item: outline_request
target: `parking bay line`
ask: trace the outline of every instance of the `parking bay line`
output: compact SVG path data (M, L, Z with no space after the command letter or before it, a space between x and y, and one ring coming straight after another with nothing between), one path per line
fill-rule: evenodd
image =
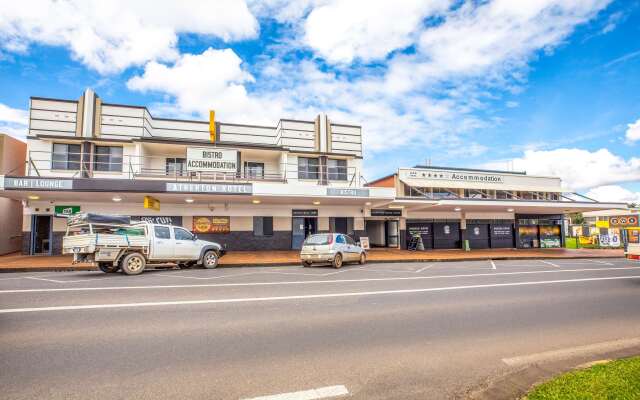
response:
M0 309L0 314L65 311L74 310L85 310L150 307L216 304L251 303L296 300L353 297L420 293L439 292L474 289L508 287L528 286L602 281L636 279L640 278L640 274L630 276L621 276L594 278L586 278L540 281L532 281L476 285L454 286L431 288L407 289L372 291L331 293L304 295L240 298L196 300L168 301L150 302L97 304L62 306L19 308Z
M303 391L293 392L271 395L256 397L243 400L315 400L331 398L348 395L350 393L344 385L335 385L337 386L322 387Z
M540 261L542 263L552 266L556 268L561 268L560 266L554 263L544 260L537 260Z
M523 271L469 274L443 275L400 277L374 278L346 279L313 280L303 281L250 282L206 284L168 285L131 286L78 287L70 288L48 288L26 289L10 289L0 290L0 294L38 293L57 292L96 291L152 289L167 289L223 287L266 286L291 285L318 284L341 283L375 282L394 281L402 281L459 278L504 276L555 273L572 272L603 271L631 270L627 267L613 267L609 268L556 269L552 270L547 269L539 271Z

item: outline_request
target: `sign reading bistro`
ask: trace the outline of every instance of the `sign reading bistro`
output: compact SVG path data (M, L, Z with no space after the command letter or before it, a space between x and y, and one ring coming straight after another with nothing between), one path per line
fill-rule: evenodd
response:
M213 217L207 216L193 216L193 233L230 233L230 217L226 216L222 216L218 217L214 216Z
M187 147L187 170L192 171L234 173L237 171L237 150L210 148L205 148Z

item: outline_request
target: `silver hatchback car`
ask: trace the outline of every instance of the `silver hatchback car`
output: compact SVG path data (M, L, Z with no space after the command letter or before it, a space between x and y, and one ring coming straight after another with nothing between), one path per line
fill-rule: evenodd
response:
M366 261L366 251L350 237L346 235L338 233L327 233L325 234L315 234L310 236L304 241L300 255L303 266L307 267L313 264L331 264L336 268L340 268L344 262L358 262L363 265Z

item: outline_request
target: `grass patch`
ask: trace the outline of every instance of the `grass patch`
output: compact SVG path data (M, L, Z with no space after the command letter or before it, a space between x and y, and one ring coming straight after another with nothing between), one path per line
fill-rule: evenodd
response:
M640 357L635 357L593 366L587 369L574 371L555 378L534 388L525 399L530 400L548 400L552 399L583 400L615 400L625 400L640 399Z

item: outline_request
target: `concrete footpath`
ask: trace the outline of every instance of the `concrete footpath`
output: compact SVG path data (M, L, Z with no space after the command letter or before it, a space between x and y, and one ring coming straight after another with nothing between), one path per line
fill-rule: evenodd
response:
M619 249L489 249L465 251L459 250L443 250L411 251L395 249L373 249L368 252L368 261L381 263L408 262L470 261L479 260L556 259L591 258L615 258L624 256L623 251ZM71 271L96 270L91 264L72 264L72 256L28 256L20 254L0 255L0 272L59 271ZM220 267L257 266L274 266L299 265L299 251L231 251L220 260Z

